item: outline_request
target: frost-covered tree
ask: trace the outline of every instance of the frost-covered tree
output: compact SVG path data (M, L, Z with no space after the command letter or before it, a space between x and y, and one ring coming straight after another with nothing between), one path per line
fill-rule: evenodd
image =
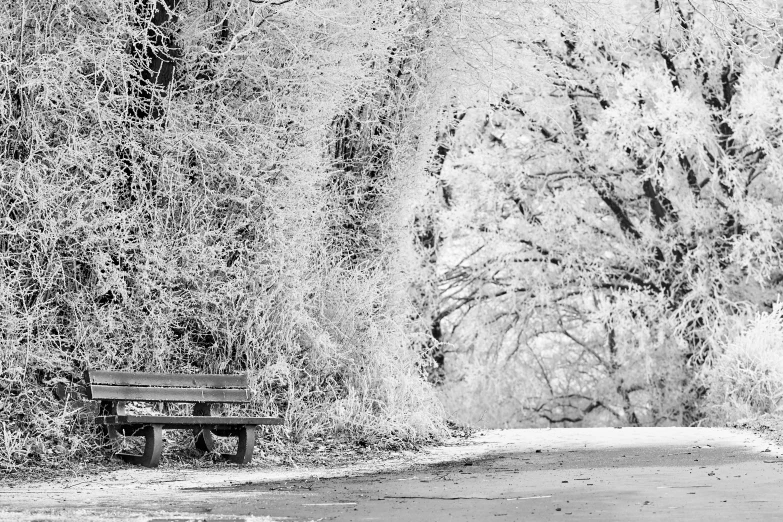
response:
M450 224L449 254L441 269L441 314L454 349L472 353L479 368L488 363L515 368L483 380L509 401L500 409L518 421L692 424L702 417L700 401L706 391L697 376L737 317L751 308L770 307L779 289L783 222L783 79L778 12L761 3L651 2L624 5L625 13L602 26L577 22L571 12L554 11L560 27L540 37L517 42L536 58L527 83L508 91L487 114L474 110L459 131L460 146L444 176L459 203L444 214L443 221ZM464 367L456 369L460 379L482 379Z

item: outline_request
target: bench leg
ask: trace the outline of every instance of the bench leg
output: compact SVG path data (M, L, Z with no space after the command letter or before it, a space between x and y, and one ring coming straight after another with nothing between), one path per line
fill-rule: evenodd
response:
M212 433L210 429L207 428L203 429L198 429L194 430L194 435L196 436L196 440L195 445L198 450L205 452L212 452L214 449L214 441Z
M237 452L235 455L227 454L222 454L223 458L231 462L242 465L250 463L252 459L255 440L255 426L245 426L240 429L238 435Z
M111 449L113 441L117 440L118 436L117 430L114 426L110 425L102 425L97 427L97 431L100 437L102 446L107 449Z
M142 455L134 455L121 453L115 455L128 463L140 465L146 467L158 467L162 451L163 442L162 437L162 425L157 424L147 426L135 432L134 435L145 437L145 447Z

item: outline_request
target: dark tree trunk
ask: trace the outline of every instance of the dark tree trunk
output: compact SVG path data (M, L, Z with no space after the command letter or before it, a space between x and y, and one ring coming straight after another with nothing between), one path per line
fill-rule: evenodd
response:
M442 171L451 149L457 128L466 115L465 111L458 111L454 110L444 129L438 135L436 139L437 147L430 164L429 174L436 178L438 196L443 206L450 207L452 203L451 188L442 182ZM435 303L430 304L430 338L424 348L424 353L428 355L433 365L428 372L428 380L437 385L444 383L447 375L442 326L443 314L439 311L440 299L437 287L433 291ZM436 226L437 216L428 216L424 224L417 223L419 231L417 238L421 248L428 253L425 262L430 264L435 275L439 248L443 240Z
M178 60L181 54L174 35L174 27L177 21L176 11L180 0L137 0L136 7L139 23L147 25L146 40L135 43L133 51L140 65L137 71L137 81L131 90L138 102L132 107L132 115L141 120L147 119L158 120L163 119L164 113L162 100L170 89Z

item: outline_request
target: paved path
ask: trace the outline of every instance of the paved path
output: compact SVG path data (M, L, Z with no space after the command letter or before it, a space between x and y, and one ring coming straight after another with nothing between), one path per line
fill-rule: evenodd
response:
M130 469L93 481L0 488L0 509L8 520L117 520L164 521L347 520L405 520L433 522L443 520L709 520L783 520L783 450L747 432L722 429L650 428L616 429L521 430L491 431L464 444L432 449L395 462L340 470L290 470L281 475L273 470L227 468L205 474Z

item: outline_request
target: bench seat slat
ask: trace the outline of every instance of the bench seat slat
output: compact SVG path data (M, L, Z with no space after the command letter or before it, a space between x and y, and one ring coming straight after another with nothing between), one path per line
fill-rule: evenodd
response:
M95 420L96 424L103 425L120 425L139 426L155 424L161 424L165 427L178 428L194 427L225 426L266 425L283 425L283 419L275 417L230 417L208 416L170 416L138 415L115 415L113 416L98 416Z
M85 379L89 384L96 385L131 386L141 386L191 388L247 388L248 384L247 374L231 375L205 374L173 374L140 372L106 371L88 370L85 374Z
M250 401L249 391L245 389L182 388L171 388L93 385L89 387L89 399L98 400L145 401L188 402L240 403L246 403Z

